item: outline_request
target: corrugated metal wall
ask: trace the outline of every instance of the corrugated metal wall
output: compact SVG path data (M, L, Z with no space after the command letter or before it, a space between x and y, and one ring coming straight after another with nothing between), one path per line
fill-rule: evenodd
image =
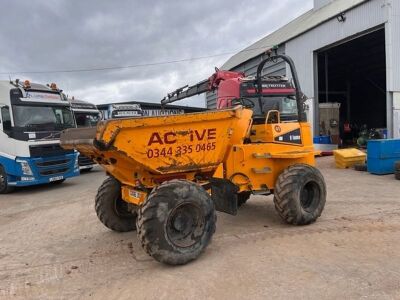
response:
M387 9L382 4L386 1L378 0L372 0L364 3L345 13L346 18L346 22L340 22L335 18L328 21L296 38L286 43L286 53L293 58L296 65L300 83L302 90L309 98L313 98L314 107L318 107L318 100L315 94L318 87L315 84L317 78L315 74L316 70L315 51L345 40L350 38L354 38L367 31L380 26L384 26L388 19ZM387 126L391 133L392 113L388 111ZM314 123L318 125L318 110L314 109ZM313 126L314 133L317 133L318 126Z
M382 0L371 0L345 13L346 15L346 22L340 22L335 18L321 25L286 43L286 53L293 58L296 65L302 90L309 97L314 97L314 52L319 49L323 48L349 38L370 29L384 24L387 20L387 15L383 6L382 8Z
M248 76L253 76L256 74L257 68L259 64L266 56L264 55L260 55L232 69L232 71L237 71L244 72ZM264 66L263 73L268 75L277 76L286 75L286 68L284 62L279 62L276 64L272 63L268 63ZM207 104L207 108L212 109L216 109L216 100L217 96L215 91L210 93L207 93L206 98ZM277 54L285 54L285 46L281 45L278 49Z
M388 22L385 27L386 52L387 74L387 90L393 92L400 92L400 58L399 54L400 44L400 0L395 0L393 1L387 1L381 6L387 9Z

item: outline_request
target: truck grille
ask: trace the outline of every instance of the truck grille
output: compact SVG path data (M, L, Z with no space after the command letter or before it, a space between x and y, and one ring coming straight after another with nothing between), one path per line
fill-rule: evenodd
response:
M37 159L35 162L35 165L38 173L42 176L47 176L62 175L67 172L71 169L73 168L74 161L75 160L69 157L49 157L41 159Z
M46 161L42 162L38 162L35 164L39 167L43 167L58 166L62 166L68 164L68 162L71 160L67 159L60 159L62 160Z
M45 170L41 170L39 171L40 175L44 176L48 176L53 175L62 174L68 171L68 168L57 168L55 169Z
M45 145L40 145L30 146L29 148L31 157L52 156L56 156L61 155L70 154L74 152L74 150L66 150L62 148L59 144L49 144Z
M82 166L93 165L94 163L91 159L85 156L81 155L80 154L78 160L79 166Z

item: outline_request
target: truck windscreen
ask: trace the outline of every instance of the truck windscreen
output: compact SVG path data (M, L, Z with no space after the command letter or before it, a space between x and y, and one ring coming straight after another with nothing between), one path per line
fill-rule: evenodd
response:
M71 110L67 107L58 106L54 107L48 106L33 106L13 105L14 127L22 127L32 129L36 131L45 130L58 130L75 127L75 123L72 114Z
M258 98L245 98L249 100L254 103L253 113L254 117L265 117L269 110L277 110L280 112L282 120L293 120L297 119L297 104L294 96L264 96L261 100L261 108Z
M78 112L74 112L75 117L76 121L77 127L95 127L100 119L100 114L98 113L92 113Z

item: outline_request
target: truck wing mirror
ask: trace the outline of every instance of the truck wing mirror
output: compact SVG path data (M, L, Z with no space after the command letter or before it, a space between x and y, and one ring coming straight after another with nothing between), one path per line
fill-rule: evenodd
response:
M3 130L4 132L9 131L12 129L11 125L11 121L9 109L9 106L0 104L1 118L3 126Z

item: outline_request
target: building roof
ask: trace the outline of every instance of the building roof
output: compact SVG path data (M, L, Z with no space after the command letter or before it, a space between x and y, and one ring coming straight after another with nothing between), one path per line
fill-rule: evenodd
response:
M221 69L229 70L261 54L276 45L280 45L325 22L337 16L339 13L344 12L369 0L335 0L318 9L313 9L305 13L279 29L278 30L263 38L236 54L232 56L229 60L224 63Z

